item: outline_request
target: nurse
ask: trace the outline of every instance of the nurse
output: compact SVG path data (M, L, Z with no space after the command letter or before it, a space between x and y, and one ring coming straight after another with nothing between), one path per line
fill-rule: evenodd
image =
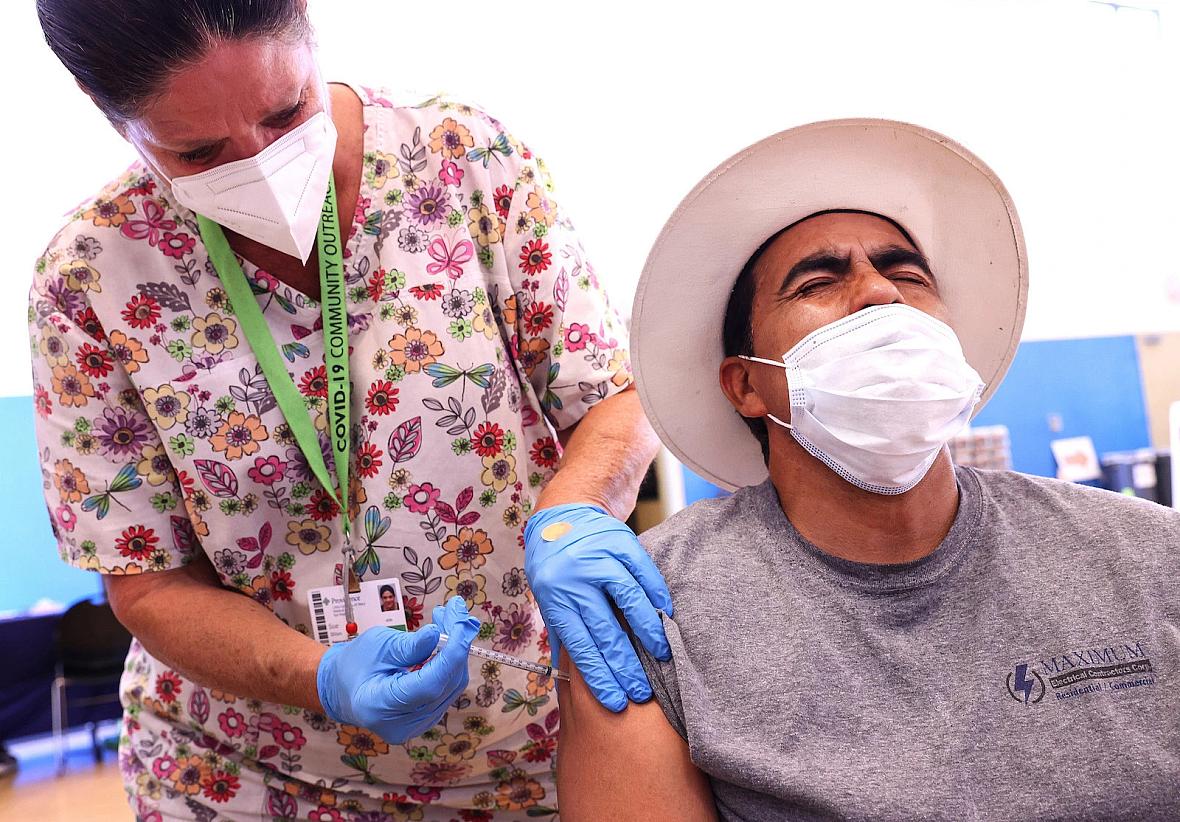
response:
M125 720L119 757L133 812L141 820L230 818L516 820L556 809L551 772L559 720L550 680L492 664L468 664L471 641L545 664L552 645L525 577L522 527L537 509L576 524L583 546L552 536L529 560L562 572L546 589L583 603L589 624L561 622L614 708L651 694L635 660L602 631L602 649L579 641L619 604L661 657L668 649L649 598L670 606L662 580L623 524L657 444L631 388L626 335L536 157L494 118L467 105L324 81L316 62L304 3L297 0L38 0L47 43L141 159L77 209L38 262L29 305L38 435L52 523L65 561L103 574L113 609L135 636L122 685ZM452 640L432 659L441 630Z

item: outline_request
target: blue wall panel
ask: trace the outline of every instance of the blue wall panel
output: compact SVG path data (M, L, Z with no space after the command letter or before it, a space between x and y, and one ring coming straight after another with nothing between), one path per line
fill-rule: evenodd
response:
M724 496L728 493L698 475L690 469L683 466L685 499L687 505L702 499Z
M42 486L42 479L34 437L32 399L27 397L0 398L0 484L0 587L0 611L25 610L39 599L48 598L67 605L79 599L95 595L101 589L98 574L72 568L61 561L50 527Z
M1151 445L1135 338L1131 336L1029 342L1021 344L1012 365L999 390L974 420L973 425L1004 424L1010 431L1014 470L1051 477L1056 476L1056 466L1049 444L1054 439L1090 435L1100 456L1105 452L1145 448ZM1055 415L1061 421L1061 431L1050 430L1050 417Z

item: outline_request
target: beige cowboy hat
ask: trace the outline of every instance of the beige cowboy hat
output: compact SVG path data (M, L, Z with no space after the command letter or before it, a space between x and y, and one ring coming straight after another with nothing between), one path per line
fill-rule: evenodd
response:
M717 373L723 357L722 325L731 288L746 261L771 234L819 211L853 208L886 216L904 227L930 261L967 359L987 384L976 413L996 390L1015 355L1025 315L1027 296L1027 258L1020 224L1011 198L996 174L970 151L940 133L907 123L872 119L848 119L811 123L770 136L729 158L698 183L672 214L650 252L636 292L631 323L632 356L638 391L651 423L667 448L688 467L713 483L730 490L762 482L768 474L758 443L721 391Z

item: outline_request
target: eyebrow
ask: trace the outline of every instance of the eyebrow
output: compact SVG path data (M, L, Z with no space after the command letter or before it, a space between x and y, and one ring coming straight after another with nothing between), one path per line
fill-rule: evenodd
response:
M912 265L918 268L931 278L935 278L928 261L924 255L913 249L898 245L891 245L876 249L868 255L870 261L877 270L881 271L901 265Z
M781 295L790 289L793 283L806 274L820 271L845 276L851 268L851 254L840 255L831 250L822 250L804 257L794 264L784 278L776 293ZM914 265L934 281L935 278L926 257L916 250L898 245L887 245L873 250L868 256L870 262L879 272L901 265Z

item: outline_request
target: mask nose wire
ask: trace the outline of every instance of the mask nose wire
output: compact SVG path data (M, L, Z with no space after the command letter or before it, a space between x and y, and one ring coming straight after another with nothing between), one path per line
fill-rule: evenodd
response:
M739 358L749 361L761 363L786 369L787 365L784 362L771 360L754 356L742 355L738 355ZM778 425L790 430L794 430L793 425L785 422L769 412L766 416Z

